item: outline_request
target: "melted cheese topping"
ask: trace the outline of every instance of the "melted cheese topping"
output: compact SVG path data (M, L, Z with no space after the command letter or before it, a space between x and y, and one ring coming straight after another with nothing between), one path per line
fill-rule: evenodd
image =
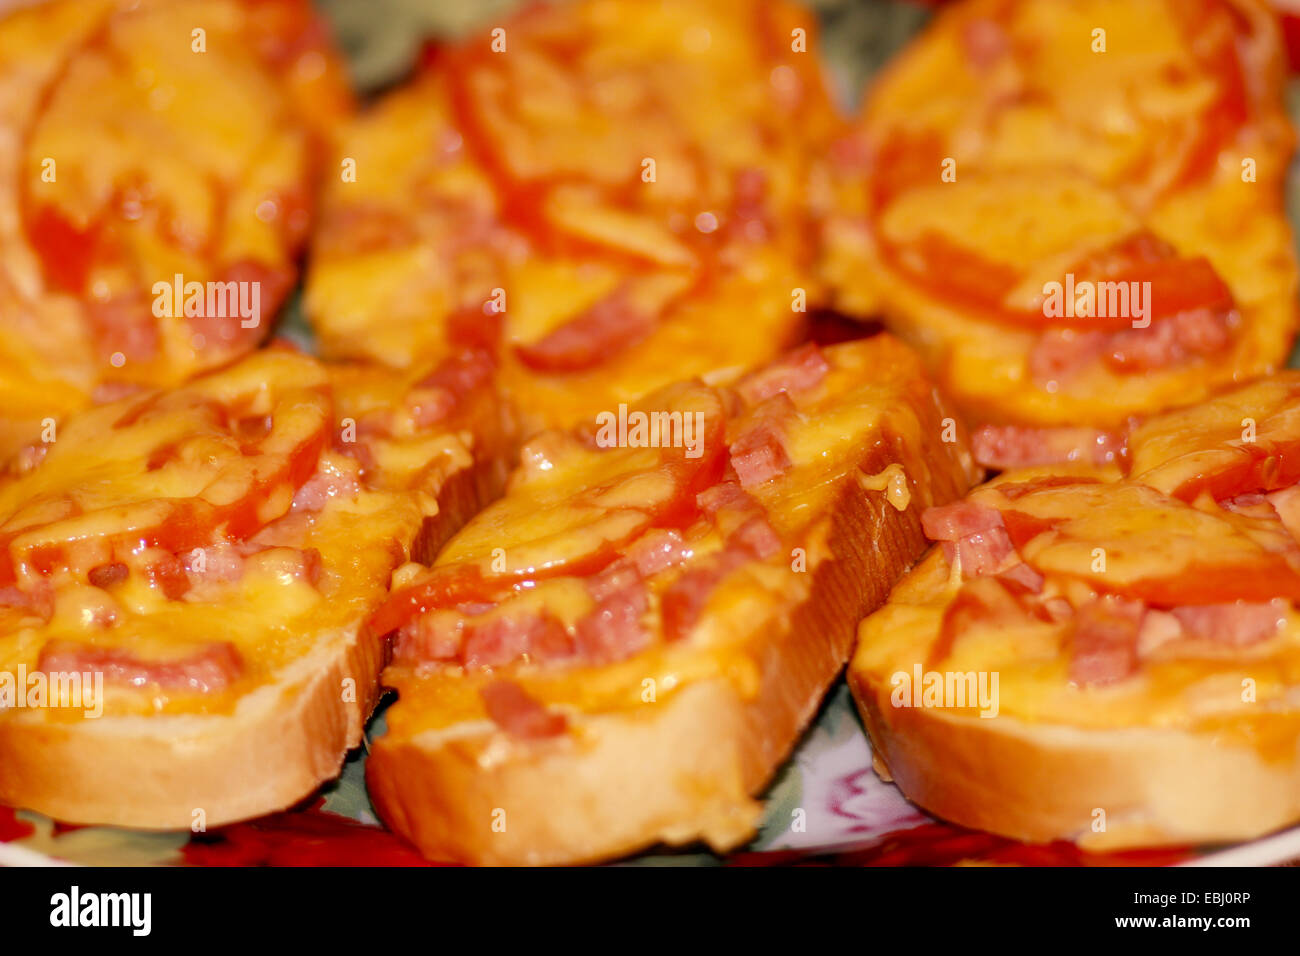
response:
M1280 602L1278 633L1243 645L1184 634L1167 615L1142 624L1136 673L1104 684L1078 684L1070 674L1073 610L1058 620L1044 620L1020 606L963 615L952 636L945 636L945 615L959 597L987 578L964 578L937 546L896 586L885 606L862 622L851 673L859 691L874 694L882 708L890 708L895 674L916 672L997 674L998 714L1030 722L1093 729L1144 727L1209 733L1257 750L1267 758L1292 759L1300 721L1300 614L1293 600ZM1266 601L1271 593L1293 595L1296 551L1294 518L1287 500L1277 499L1282 524L1231 513L1203 494L1190 505L1166 495L1185 481L1237 466L1242 416L1261 422L1274 454L1284 455L1300 429L1293 373L1285 373L1197 406L1153 418L1133 432L1129 447L1134 476L1122 480L1115 468L1048 467L1010 471L971 492L970 500L1056 525L1023 544L1017 555L1046 578L1040 594L1029 598L1036 606L1080 608L1101 594L1186 593L1186 604L1224 602L1209 591L1251 587L1254 601ZM1024 496L1004 497L998 487L1066 475L1097 479L1101 482L1043 487ZM1254 482L1281 472L1264 466L1257 471L1232 472L1239 487L1222 492L1226 497L1258 489ZM952 710L975 718L979 706Z
M781 541L781 548L766 561L751 560L717 583L688 639L670 643L659 639L627 659L597 666L576 663L523 661L488 669L441 663L395 663L385 672L385 682L397 689L402 701L388 712L390 733L405 735L485 717L479 690L487 681L507 676L543 705L587 713L639 707L696 680L729 679L745 696L759 692L765 643L782 620L809 595L817 568L837 557L830 538L830 515L844 495L860 493L861 462L873 447L900 467L880 474L912 475L911 507L922 508L934 500L933 477L926 465L941 429L941 411L912 354L887 335L874 339L825 349L831 369L818 386L792 394L799 418L785 430L782 441L793 463L783 474L751 489ZM489 556L489 547L500 547L509 562L525 541L535 562L544 563L544 554L583 553L595 546L593 527L574 523L565 514L564 500L611 482L610 467L624 471L639 459L627 449L588 451L553 433L545 433L524 451L525 467L514 474L508 496L473 520L439 555L439 565ZM584 589L549 581L501 602L490 614L511 614L522 600L567 622L576 620L592 606ZM650 606L646 622L659 634L658 597L684 570L700 565L724 545L711 523L700 520L685 533L691 555L676 570L649 578ZM944 446L946 471L976 476L963 443Z
M404 414L402 396L412 379L387 370L343 369L332 382L314 359L272 349L160 398L161 411L130 426L113 427L136 404L130 400L101 408L71 421L40 464L25 474L0 480L0 537L18 515L37 516L36 502L68 494L90 508L126 498L140 498L144 507L203 488L213 464L200 459L177 470L147 468L152 453L180 436L194 438L196 423L220 438L210 418L197 420L193 397L245 393L244 405L274 409L278 398L300 386L319 387L337 404L324 428L328 439L346 419L380 412L389 418L389 438L374 442L369 452L374 464L360 474L354 458L327 449L312 459L308 482L325 482L326 489L305 508L281 501L274 519L249 540L254 547L231 576L221 574L222 552L210 549L211 579L200 576L179 600L149 582L145 567L166 553L146 548L118 558L130 565L126 580L102 588L88 585L84 576L60 571L48 579L53 587L53 612L48 621L0 606L0 673L34 672L43 646L54 640L124 652L147 663L181 659L215 643L233 643L244 664L243 674L224 690L196 693L150 685L138 689L106 684L107 714L227 713L249 692L288 673L356 628L386 594L390 572L405 559L426 518L437 513L437 494L444 479L472 462L481 449L457 436L474 420L459 413L453 421L398 437ZM319 552L319 577L314 584L302 573L304 553ZM112 508L86 514L97 524L124 520ZM80 719L81 711L48 710L49 719ZM224 539L219 527L212 540Z
M450 49L414 83L387 96L349 129L343 151L368 172L352 183L330 185L305 301L327 355L366 355L400 367L446 348L449 316L500 315L502 382L532 431L544 426L563 427L682 378L761 365L797 341L805 316L795 290L814 303L819 295L810 275L807 202L818 189L813 162L836 123L810 55L791 53L791 29L802 28L813 45L813 17L784 3L726 0L703 7L687 0L632 0L614 5L585 1L523 12L506 26L510 55L491 53L493 38L479 34ZM563 372L528 365L518 350L601 308L636 333Z
M867 490L886 493L886 499L899 512L905 512L911 501L911 494L906 473L901 464L895 461L878 474L868 476L864 475L859 479L860 486Z
M1300 372L1285 371L1203 403L1150 418L1131 431L1127 443L1131 474L1145 483L1170 493L1198 480L1201 476L1229 469L1252 457L1252 451L1278 448L1296 441L1300 434Z
M891 708L892 677L900 672L912 675L918 663L923 672L998 674L998 714L1032 723L1095 729L1144 727L1214 733L1279 759L1291 759L1300 715L1300 617L1292 607L1278 636L1235 654L1146 660L1132 677L1103 686L1077 686L1068 679L1068 625L1028 620L1012 625L1004 621L962 631L950 653L936 660L932 650L946 610L959 591L941 551L935 548L897 587L885 607L863 621L851 669L858 687L870 687L883 708ZM977 718L980 707L950 708L955 713Z
M978 421L1119 428L1130 415L1192 402L1284 364L1297 323L1295 253L1280 199L1292 140L1283 109L1282 50L1274 23L1254 4L1151 2L1089 0L1063 8L1052 0L989 0L950 6L902 55L872 90L859 124L864 140L887 147L875 164L888 171L872 180L859 164L845 169L825 267L845 309L872 309L921 351L943 388ZM1120 373L1096 356L1057 374L1053 364L1086 355L1088 329L1057 331L1046 345L1039 332L983 317L978 307L941 294L945 274L924 282L896 266L888 247L938 234L978 257L968 268L1011 267L1023 278L1008 298L1032 308L1046 281L1060 281L1079 251L1140 226L1165 239L1184 257L1204 256L1230 289L1238 311L1229 320L1230 343L1210 355L1188 355L1136 374ZM1243 89L1207 50L1240 57ZM870 208L876 188L894 191L879 212ZM1241 113L1246 119L1235 131L1216 119ZM941 179L943 160L955 160L955 180ZM1105 31L1106 52L1092 51L1097 29ZM1255 181L1243 181L1243 161L1254 161Z
M314 139L308 125L337 123L349 104L339 60L310 33L318 25L307 3L280 3L273 12L242 0L150 0L128 4L105 0L54 0L10 11L0 21L0 124L13 133L0 144L0 202L10 213L0 225L0 311L6 315L6 335L0 338L0 404L7 420L0 428L0 458L22 443L37 439L44 418L57 419L130 386L175 384L252 348L269 328L280 297L291 287L310 209L308 186ZM180 303L169 318L154 313L155 282L171 282L178 273L187 282L260 281L260 328L240 329L241 318L187 318ZM191 31L204 29L204 53L192 53ZM269 48L294 52L275 63L259 58Z

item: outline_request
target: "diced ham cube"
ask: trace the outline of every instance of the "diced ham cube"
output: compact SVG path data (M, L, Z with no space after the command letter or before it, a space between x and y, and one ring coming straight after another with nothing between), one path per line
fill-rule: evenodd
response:
M106 681L140 687L154 685L173 690L189 690L202 693L221 691L233 684L243 674L243 662L238 650L231 642L211 642L186 656L164 661L149 661L140 659L125 649L101 647L56 639L43 647L38 660L38 669L47 673L103 673Z
M489 718L500 727L513 736L525 739L539 739L557 736L564 733L567 727L567 720L564 715L548 711L544 706L531 697L516 682L500 679L495 680L481 688L480 692Z
M784 435L790 421L797 416L797 411L787 395L782 393L767 400L752 413L751 419L733 441L730 448L730 460L742 487L748 490L780 476L788 470L792 463L784 444Z
M757 404L781 392L797 392L805 391L819 384L829 371L830 367L817 343L808 343L788 353L778 361L747 377L738 384L737 389L750 404Z
M1100 465L1116 462L1124 453L1125 439L1117 433L1085 427L1051 427L1039 428L1009 425L983 425L972 434L972 451L976 460L985 467L1001 470L1022 467L1078 462Z
M648 595L644 582L634 575L606 594L592 611L579 620L576 625L574 638L576 653L581 660L587 663L606 663L626 659L649 644L652 637L643 620L648 608Z
M922 526L928 537L941 543L949 564L959 561L964 576L971 576L996 573L1009 568L1008 559L1015 555L1015 549L1004 525L1002 514L996 509L968 500L926 509L922 514Z
M1002 515L997 509L973 501L965 500L945 505L927 508L922 514L922 526L926 536L935 541L957 541L969 535L1004 527Z
M1283 600L1267 602L1240 602L1174 608L1171 613L1179 621L1187 637L1204 639L1235 647L1243 647L1269 639L1278 633L1286 617L1287 605Z
M1103 685L1124 679L1136 671L1138 660L1137 654L1139 634L1146 607L1140 602L1107 595L1090 602L1076 611L1071 637L1071 657L1069 671L1071 679L1080 685Z

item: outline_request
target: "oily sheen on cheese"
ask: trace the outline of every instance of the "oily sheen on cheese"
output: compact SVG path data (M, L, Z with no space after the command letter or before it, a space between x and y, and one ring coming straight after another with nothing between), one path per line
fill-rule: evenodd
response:
M1127 434L1126 472L1082 466L1012 470L972 492L965 503L929 513L926 527L941 543L896 587L887 606L863 622L852 671L855 688L887 713L894 675L920 665L923 671L998 673L1000 686L999 715L1028 723L1098 730L1145 728L1212 734L1229 745L1253 748L1266 760L1292 759L1300 721L1296 700L1300 677L1300 521L1300 459L1300 375L1290 371L1137 425ZM965 707L951 713L975 718L978 708Z
M872 480L857 469L869 434L899 456L878 488L897 511L936 495L929 470L913 450L937 436L945 426L917 410L928 406L923 380L908 378L914 360L891 339L821 351L809 346L773 367L777 374L800 378L788 368L817 366L804 387L773 392L778 408L789 398L792 404L779 414L728 392L695 384L671 387L636 404L642 409L705 410L712 417L702 462L691 463L679 449L601 448L562 432L546 432L527 444L505 499L485 510L448 543L431 569L403 568L394 576L394 594L375 620L379 629L399 628L394 660L384 679L398 690L402 702L388 713L390 731L399 738L485 716L482 686L507 676L539 704L567 713L599 713L643 706L644 680L652 680L661 699L700 679L722 677L749 694L758 689L748 632L806 595L819 565L831 555L822 520L851 479L871 488ZM491 627L518 634L543 615L571 635L600 614L602 588L592 582L649 542L663 542L667 564L632 584L646 593L633 622L606 608L606 620L616 618L635 632L623 645L585 652L579 647L527 649L501 660L466 659L466 639ZM667 597L694 568L730 567L710 582L687 634L674 633L664 614ZM786 464L743 487L735 464L749 432L773 427ZM735 524L755 519L771 542L758 553L727 564L739 547ZM672 518L649 518L640 508L671 496L685 512ZM737 385L740 394L762 394L765 371ZM707 515L720 486L738 499ZM682 467L692 475L683 489ZM965 454L955 441L951 454ZM728 518L729 507L744 517Z
M1222 0L1054 3L1049 0L972 0L949 5L873 86L854 134L832 152L847 189L829 226L825 267L843 308L867 316L878 315L921 350L940 382L977 422L1034 428L1060 426L1119 429L1128 417L1193 401L1284 364L1296 326L1296 266L1282 204L1283 181L1293 137L1282 108L1283 57L1274 19L1257 3ZM1046 458L1030 432L1009 436L988 456L977 433L976 456L1002 468ZM1063 456L1093 460L1095 432L1080 432Z
M126 399L82 413L60 427L55 441L26 448L0 477L0 670L8 674L63 671L98 672L104 677L106 718L131 715L230 714L242 698L292 672L293 666L327 640L356 626L386 594L391 570L410 556L426 519L439 514L439 494L453 478L493 451L493 403L483 386L491 372L471 355L448 358L436 368L403 376L359 366L328 369L309 357L274 347L173 391ZM79 710L0 711L0 720L79 720Z
M0 457L38 436L46 419L57 420L93 402L111 400L141 388L171 385L244 354L263 340L292 285L314 207L315 154L351 104L339 61L307 0L181 2L98 0L56 0L8 10L0 21L0 121L10 133L0 145L0 199L11 213L0 226L0 304L7 331L0 343ZM202 307L186 312L185 303L157 290L203 288ZM222 298L208 312L207 285L221 282Z
M403 367L452 342L489 342L501 358L501 383L529 429L567 426L686 376L736 372L764 362L798 341L807 311L820 297L810 278L809 205L823 193L814 162L836 120L815 65L812 14L784 3L584 2L534 5L505 22L498 33L484 32L433 51L412 84L388 94L346 131L341 154L356 161L355 181L335 181L327 191L306 292L306 309L327 355L360 355Z

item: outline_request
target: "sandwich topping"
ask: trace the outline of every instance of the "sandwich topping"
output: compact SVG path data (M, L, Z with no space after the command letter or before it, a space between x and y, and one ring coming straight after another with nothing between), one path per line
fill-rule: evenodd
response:
M331 373L312 359L277 347L173 390L121 401L71 418L51 439L16 456L0 480L0 670L101 674L127 712L222 709L234 699L222 692L255 687L311 649L322 633L360 619L383 592L389 570L404 559L442 481L473 458L463 435L478 375L473 355L454 356L413 386L389 373L350 368Z
M1295 263L1283 210L1283 177L1293 140L1283 109L1281 47L1275 24L1258 5L1222 0L1118 4L1087 0L1064 10L1050 0L977 0L947 7L874 87L854 132L830 153L844 197L827 230L830 275L847 309L883 319L921 350L949 393L979 421L1035 427L1119 429L1127 418L1199 399L1284 364L1295 327ZM994 464L1033 464L1033 452L1016 447ZM1087 436L1077 436L1076 460L1094 459Z
M412 364L471 324L500 357L503 384L531 429L574 425L601 410L694 375L759 366L798 341L809 297L810 213L806 207L816 149L837 123L812 57L792 47L815 26L809 13L783 3L730 0L705 6L680 0L631 0L614 6L584 1L562 6L536 5L520 12L503 27L430 50L414 82L384 98L349 130L345 154L356 158L359 176L328 188L306 304L327 354L372 356L395 366ZM718 330L741 325L746 335L720 335Z
M1149 722L1223 718L1286 709L1300 659L1300 474L1300 375L1286 372L1198 406L1153 418L1129 431L1124 462L1128 472L1085 465L1012 471L975 490L963 501L926 510L923 528L940 545L898 589L890 605L864 624L861 657L880 663L904 653L904 621L932 638L922 663L931 669L997 671L1001 676L1002 711L1027 718L1060 719L1091 726L1127 720L1143 709Z
M429 696L430 708L396 708L392 720L447 719L484 710L467 688L485 688L490 681L514 681L540 706L625 706L638 699L643 679L652 676L663 693L685 680L691 668L745 682L754 665L727 653L745 637L720 616L747 606L743 620L760 620L764 607L797 599L829 552L813 530L856 474L860 479L861 437L878 427L896 435L897 468L911 492L926 501L929 477L910 464L923 426L913 408L900 400L899 370L884 370L877 385L857 377L863 349L842 347L824 351L810 344L727 388L692 382L668 387L647 397L625 414L630 422L640 413L671 431L673 422L698 415L703 440L695 445L638 441L631 429L622 445L603 446L598 428L543 432L525 446L504 498L490 506L448 543L432 567L399 570L392 595L370 620L375 633L394 633L394 661L385 678L407 699ZM489 716L518 694L483 690ZM883 502L900 496L883 488L876 493ZM902 352L885 339L874 348Z
M1 152L7 217L2 236L8 253L0 270L0 304L16 327L0 349L7 365L38 380L59 379L111 398L128 388L171 384L251 350L262 340L296 277L295 258L304 244L312 214L314 152L324 140L326 125L348 111L350 97L322 26L306 0L120 3L115 0L59 1L10 13L0 25L0 90L7 136Z

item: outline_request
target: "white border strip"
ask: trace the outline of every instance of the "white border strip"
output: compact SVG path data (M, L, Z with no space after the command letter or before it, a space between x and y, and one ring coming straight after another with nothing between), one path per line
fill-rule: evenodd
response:
M66 867L76 865L65 861L53 858L34 850L29 849L10 843L0 843L0 866L27 867Z
M1270 866L1300 858L1300 828L1296 828L1277 835L1227 849L1177 865L1185 867L1215 867Z

